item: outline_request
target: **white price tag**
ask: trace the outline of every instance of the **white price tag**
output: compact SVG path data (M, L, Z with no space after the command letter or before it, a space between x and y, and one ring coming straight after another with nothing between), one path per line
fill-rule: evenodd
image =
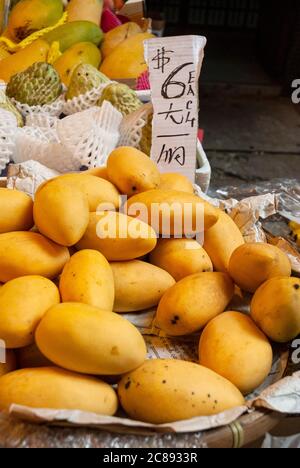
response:
M151 157L158 165L162 172L176 172L186 175L193 183L195 178L197 137L198 133L198 114L199 106L198 83L204 56L204 50L206 43L206 38L201 36L180 36L176 37L156 38L145 41L145 58L149 68L152 100L154 109L152 145Z

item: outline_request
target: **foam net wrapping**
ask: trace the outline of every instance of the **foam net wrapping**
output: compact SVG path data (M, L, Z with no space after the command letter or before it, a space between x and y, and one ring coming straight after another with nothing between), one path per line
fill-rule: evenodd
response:
M78 171L82 169L97 167L105 164L110 153L117 145L120 136L119 129L122 119L122 115L109 103L105 101L101 107L94 107L85 111L66 117L60 120L50 115L42 114L38 115L32 114L26 118L26 127L17 130L16 140L12 156L13 161L18 164L31 160L37 161L51 169L61 172Z
M113 82L108 82L103 84L98 87L93 89L86 93L65 101L63 107L63 113L66 115L71 115L91 108L92 107L96 106L105 88Z
M18 130L17 120L15 116L11 112L1 109L0 110L0 172L5 168L12 158L15 146L16 135Z
M59 116L62 114L65 100L64 95L62 95L55 101L53 103L42 106L30 106L26 104L22 104L13 98L11 99L16 108L17 108L24 118L31 114L48 114L52 116Z
M140 143L142 139L143 133L143 129L147 124L149 116L153 113L153 107L151 103L146 103L141 108L125 117L122 122L120 129L120 138L118 146L131 146L135 148L140 149Z

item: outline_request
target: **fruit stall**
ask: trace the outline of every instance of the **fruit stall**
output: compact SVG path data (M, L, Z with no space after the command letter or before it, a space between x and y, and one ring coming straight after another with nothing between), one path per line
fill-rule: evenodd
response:
M300 414L300 370L299 359L300 305L300 190L292 183L248 187L248 192L232 188L217 192L210 186L211 168L198 134L198 85L206 41L205 37L157 38L153 34L143 1L63 0L22 0L12 2L0 1L0 16L3 26L0 44L0 285L0 447L243 447L275 427L282 419Z

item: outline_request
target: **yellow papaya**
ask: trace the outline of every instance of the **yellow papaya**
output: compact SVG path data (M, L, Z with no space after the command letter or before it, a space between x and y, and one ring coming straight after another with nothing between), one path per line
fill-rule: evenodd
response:
M35 32L56 24L63 14L63 5L62 0L20 0L14 7L10 13L6 32L10 39L15 42L19 42Z

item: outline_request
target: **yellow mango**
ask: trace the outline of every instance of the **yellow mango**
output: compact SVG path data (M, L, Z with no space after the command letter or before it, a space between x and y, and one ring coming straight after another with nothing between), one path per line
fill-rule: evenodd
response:
M84 234L89 222L89 206L87 197L83 194L81 189L73 184L67 184L64 180L59 177L46 182L36 193L34 203L34 217L35 223L39 231L53 241L61 245L70 247L78 242Z
M146 222L152 226L155 231L166 236L186 236L195 235L208 229L216 223L218 219L218 210L210 204L199 197L195 195L179 191L157 190L150 190L134 196L129 199L126 205L127 215L137 217L142 221Z
M83 250L73 255L70 260L65 266L61 276L59 286L63 302L78 302L87 304L99 308L103 310L112 311L114 302L115 293L113 272L107 260L100 252L93 250Z
M5 358L6 362L4 363L0 362L0 377L11 372L15 370L17 366L16 360L16 356L14 350L8 349L6 349L5 352Z
M40 352L35 343L22 348L16 349L17 355L18 368L27 368L44 367L53 366L53 363L49 360Z
M99 205L103 204L107 205L107 209L113 211L119 209L120 205L120 195L118 191L111 182L103 179L92 174L88 174L84 172L79 174L68 174L60 176L58 179L73 185L81 190L83 194L87 197L89 205L89 212L96 212L100 207ZM104 207L99 210L104 212Z
M196 240L190 239L159 239L157 246L150 254L150 263L159 267L166 271L177 281L179 281L187 276L202 272L209 272L213 271L213 265L207 253Z
M0 205L1 209L0 226L0 233L3 233L17 231L23 231L30 230L33 226L33 203L31 198L26 194L17 190L13 190L5 188L0 188Z
M118 386L118 392L121 405L128 415L133 419L154 424L160 424L189 419L201 416L211 416L245 404L244 398L240 392L232 383L210 370L195 363L180 360L160 359L147 360L141 367L123 376Z
M269 338L275 342L284 343L292 340L300 334L300 279L292 277L280 277L273 278L264 283L254 294L251 304L251 316L256 323Z
M55 61L54 66L60 77L63 83L67 86L69 85L72 75L76 67L81 64L88 64L92 65L96 68L98 68L101 62L101 54L97 46L90 42L80 42L72 46L68 49Z
M15 42L20 42L30 35L40 30L56 24L63 15L63 5L62 0L20 0L13 8L9 16L7 28L6 32L9 38Z
M50 279L55 278L60 274L65 264L70 258L68 249L58 245L38 233L32 232L14 232L10 233L0 234L0 282L6 282L21 276L36 275L43 276Z
M0 289L0 338L5 342L7 349L20 348L28 345L34 343L34 332L40 320L49 308L60 303L60 297L58 289L50 280L39 276L24 276L8 282Z
M157 305L163 295L175 282L171 275L162 269L145 262L137 260L126 262L119 262L111 263L111 267L113 272L115 284L115 301L113 310L116 312L131 312L149 309Z
M111 79L137 79L141 74L147 70L147 65L144 58L144 41L155 37L149 33L141 33L133 36L120 43L103 61L100 68L101 72Z
M161 180L160 184L159 189L164 190L172 190L190 193L190 194L194 194L194 190L193 185L187 177L181 174L177 173L163 173L165 174L161 174Z
M77 21L81 21L81 20L93 22L98 26L100 25L103 7L103 0L70 0L67 7L68 18L68 22Z
M234 286L229 276L224 273L206 272L208 273L200 273L186 277L177 283L165 293L160 302L157 311L156 321L158 326L170 336L178 336L191 334L201 329L212 319L223 312L230 302L234 294Z
M107 163L107 170L109 178L116 187L124 194L130 196L153 189L158 188L160 181L160 174L157 166L147 155L136 149L131 147L119 147L112 152L109 157Z
M8 411L12 404L16 404L29 407L38 408L70 410L78 410L96 413L103 415L114 415L118 407L118 402L116 394L112 387L106 383L98 379L73 373L56 367L44 367L32 369L24 369L12 372L0 378L0 410L4 410Z
M75 303L64 303L50 309L40 323L36 331L36 343L43 354L54 363L64 368L85 374L104 375L119 375L134 369L141 365L146 357L146 346L143 338L139 331L127 320L120 315L83 304Z
M271 345L266 337L257 327L250 317L238 312L225 312L209 322L202 333L199 348L199 360L200 364L212 370L225 378L231 382L244 394L248 394L263 384L270 372L272 367L273 354Z
M102 167L93 168L88 170L84 172L84 174L88 174L101 178L105 180L110 181L108 175L107 168L106 166L102 166Z
M111 54L113 50L127 39L140 33L142 33L142 29L137 23L133 22L129 22L116 27L109 31L105 34L104 39L101 46L101 51L104 58Z
M152 251L155 247L157 242L157 238L155 233L149 225L138 220L127 216L125 214L113 212L90 213L90 218L87 230L77 246L78 250L87 249L99 250L109 261L119 261L132 260L143 256Z
M46 41L42 39L38 39L29 45L15 53L0 61L0 79L8 83L11 77L14 75L24 71L36 62L46 62L50 46Z
M205 232L204 240L204 244L203 246L213 263L215 270L223 272L228 272L230 257L237 248L245 243L242 235L238 227L229 215L218 209L219 218L216 224Z
M274 277L283 276L291 276L291 264L289 259L286 254L277 247L266 243L247 243L237 248L231 256L229 266L229 273L237 285L243 290L254 293L265 281Z

